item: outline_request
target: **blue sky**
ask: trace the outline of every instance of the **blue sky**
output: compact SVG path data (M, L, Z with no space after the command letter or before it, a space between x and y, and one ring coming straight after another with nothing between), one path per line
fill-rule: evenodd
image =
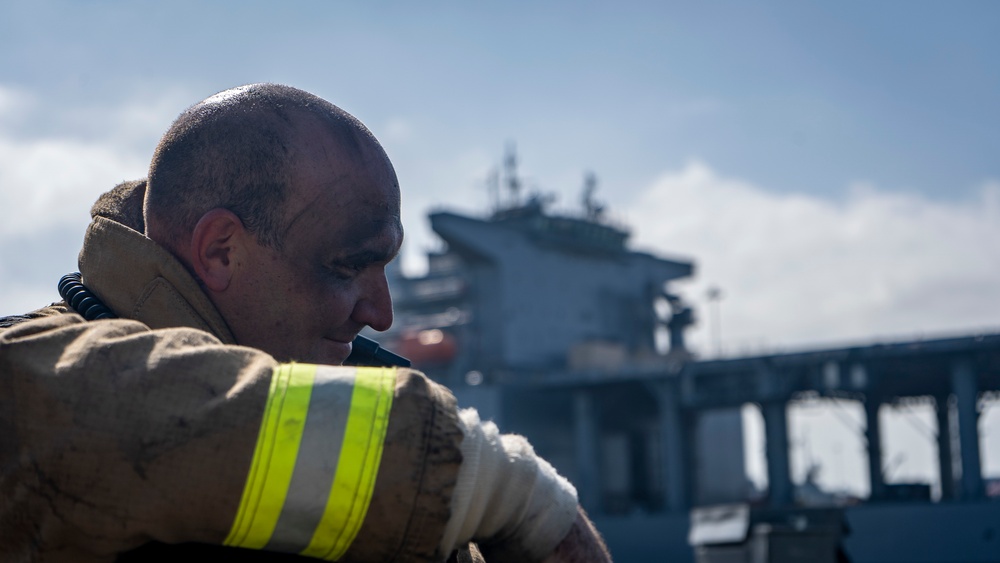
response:
M575 207L585 171L594 171L601 182L597 196L634 229L636 242L663 254L694 258L701 268L690 299L700 298L704 284L717 284L728 290L725 314L734 346L865 338L874 334L922 334L995 324L1000 307L986 311L971 303L991 299L1000 264L985 253L996 222L991 212L1000 175L1000 63L999 4L988 2L943 3L911 1L813 3L791 2L625 3L619 6L593 2L416 3L244 2L4 2L0 31L0 133L9 146L0 188L9 194L5 203L23 210L3 249L36 246L82 231L90 200L117 181L142 176L156 140L181 109L219 90L253 81L285 82L314 92L356 114L379 136L395 164L404 191L405 265L419 271L423 250L434 245L423 215L438 205L481 211L488 204L484 180L508 142L516 142L529 187L559 195L558 207ZM956 279L913 290L877 280L865 284L877 322L821 320L828 330L754 324L753 304L772 309L760 288L825 287L782 266L803 261L800 253L850 255L852 259L829 264L833 272L864 270L902 255L912 262L941 237L959 253L978 247L965 261L926 262L932 278L947 269ZM866 236L881 236L884 226L906 223L877 256L855 236L833 250L822 247L837 236L803 222L774 220L773 211L803 198L824 207L830 229L864 221ZM915 323L906 307L947 291L950 282L972 315L933 311ZM712 179L682 205L667 177L690 178L692 166L705 168ZM728 242L750 238L746 229L760 217L766 225L785 224L786 232L759 234L758 245L735 254ZM34 192L35 206L61 201L58 219L35 219L19 199ZM947 219L944 224L915 221L911 209L876 202L907 198L926 215ZM747 267L777 257L777 262L753 289L747 285ZM725 182L743 184L758 208L720 188ZM879 309L878 291L900 294L894 309ZM927 231L955 230L956 223L974 225L972 233L937 234L926 241ZM813 248L783 248L789 239L820 240ZM983 259L996 268L972 277L965 272ZM72 268L73 244L62 250L62 269ZM828 290L857 294L847 278ZM0 274L0 283L24 285L22 276Z
M375 130L391 119L413 120L423 144L443 153L472 145L496 152L505 140L516 139L542 179L591 166L618 189L631 190L666 167L696 156L727 172L777 190L840 196L848 183L859 180L940 198L966 196L982 178L998 176L1000 67L993 59L1000 50L1000 6L989 2L946 3L911 1L812 3L793 2L625 3L623 7L591 2L503 2L485 6L455 2L401 3L133 2L4 2L0 62L5 84L23 87L48 104L112 106L138 97L176 91L185 104L235 84L263 80L287 82L318 92L357 114Z
M92 200L120 180L142 177L158 137L184 107L226 88L250 82L283 82L317 93L358 116L380 138L397 169L404 197L405 267L419 272L422 252L435 244L423 216L437 206L480 212L488 205L484 178L500 163L505 144L515 141L529 187L559 195L558 209L575 209L585 171L599 176L598 200L608 203L613 216L632 225L636 246L697 261L696 278L676 288L708 318L704 294L709 286L721 286L723 353L742 354L807 346L1000 330L1000 38L1000 3L903 1L855 2L495 2L145 2L0 0L0 208L8 213L0 229L0 315L25 311L53 301L58 276L72 270ZM708 328L703 321L690 334L693 348L709 354Z

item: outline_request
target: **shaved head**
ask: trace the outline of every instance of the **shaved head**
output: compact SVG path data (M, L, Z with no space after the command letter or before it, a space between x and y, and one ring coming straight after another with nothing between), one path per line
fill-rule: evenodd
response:
M241 86L218 93L189 108L178 117L159 143L150 166L144 209L147 236L175 251L184 244L201 217L211 209L222 208L233 212L262 244L278 248L282 246L283 215L298 156L303 152L302 125L320 126L350 158L361 156L362 146L374 146L384 155L378 142L361 122L335 105L312 94L289 86L263 83Z
M172 252L188 269L225 320L238 344L259 348L280 360L340 365L350 354L353 340L365 326L384 331L392 324L392 307L384 266L397 254L402 242L399 184L390 161L373 135L355 118L329 102L301 90L276 84L253 84L219 92L183 112L160 141L152 160L144 202L145 234Z

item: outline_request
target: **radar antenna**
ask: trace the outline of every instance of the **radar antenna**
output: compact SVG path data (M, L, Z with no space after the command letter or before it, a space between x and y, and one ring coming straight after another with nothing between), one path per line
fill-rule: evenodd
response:
M516 149L514 143L508 143L506 153L504 159L504 174L507 188L510 194L510 207L513 208L520 206L520 194L522 183L517 173L517 162Z
M592 172L586 172L584 179L584 184L582 196L582 203L584 207L587 219L594 221L599 221L602 217L606 207L594 200L593 195L597 188L598 181L596 175Z

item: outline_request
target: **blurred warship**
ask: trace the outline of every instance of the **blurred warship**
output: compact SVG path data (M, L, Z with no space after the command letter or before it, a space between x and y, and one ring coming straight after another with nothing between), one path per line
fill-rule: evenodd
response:
M617 562L678 561L682 562L849 561L965 562L1000 561L1000 484L982 478L978 424L981 403L1000 391L1000 333L727 359L698 359L685 348L684 330L695 321L691 308L669 289L671 281L693 276L693 261L662 258L628 249L629 229L608 219L605 209L593 199L597 180L589 174L584 182L582 213L550 214L548 197L525 193L513 151L508 151L503 168L490 182L494 209L482 219L443 211L430 213L431 227L444 243L443 250L429 253L427 274L408 278L393 264L389 273L397 323L381 340L430 376L452 388L463 406L474 406L506 430L528 435L537 450L577 485L581 502L602 530ZM817 397L849 400L864 405L870 496L847 500L820 491L811 478L796 486L791 480L787 407L794 400ZM932 501L929 483L888 483L884 477L879 408L902 402L931 404L937 414L940 491ZM741 407L749 403L758 407L764 422L768 489L756 492L745 475Z

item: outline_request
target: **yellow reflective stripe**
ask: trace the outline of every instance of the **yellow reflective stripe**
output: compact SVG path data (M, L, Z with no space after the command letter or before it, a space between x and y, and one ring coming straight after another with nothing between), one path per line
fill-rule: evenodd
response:
M307 364L284 364L276 368L272 377L269 393L249 474L233 526L223 545L260 549L268 543L283 509L298 453L316 370L316 366Z
M357 535L369 507L381 459L395 387L395 370L391 368L358 367L346 429L334 480L322 519L308 547L300 554L334 561L343 556Z

